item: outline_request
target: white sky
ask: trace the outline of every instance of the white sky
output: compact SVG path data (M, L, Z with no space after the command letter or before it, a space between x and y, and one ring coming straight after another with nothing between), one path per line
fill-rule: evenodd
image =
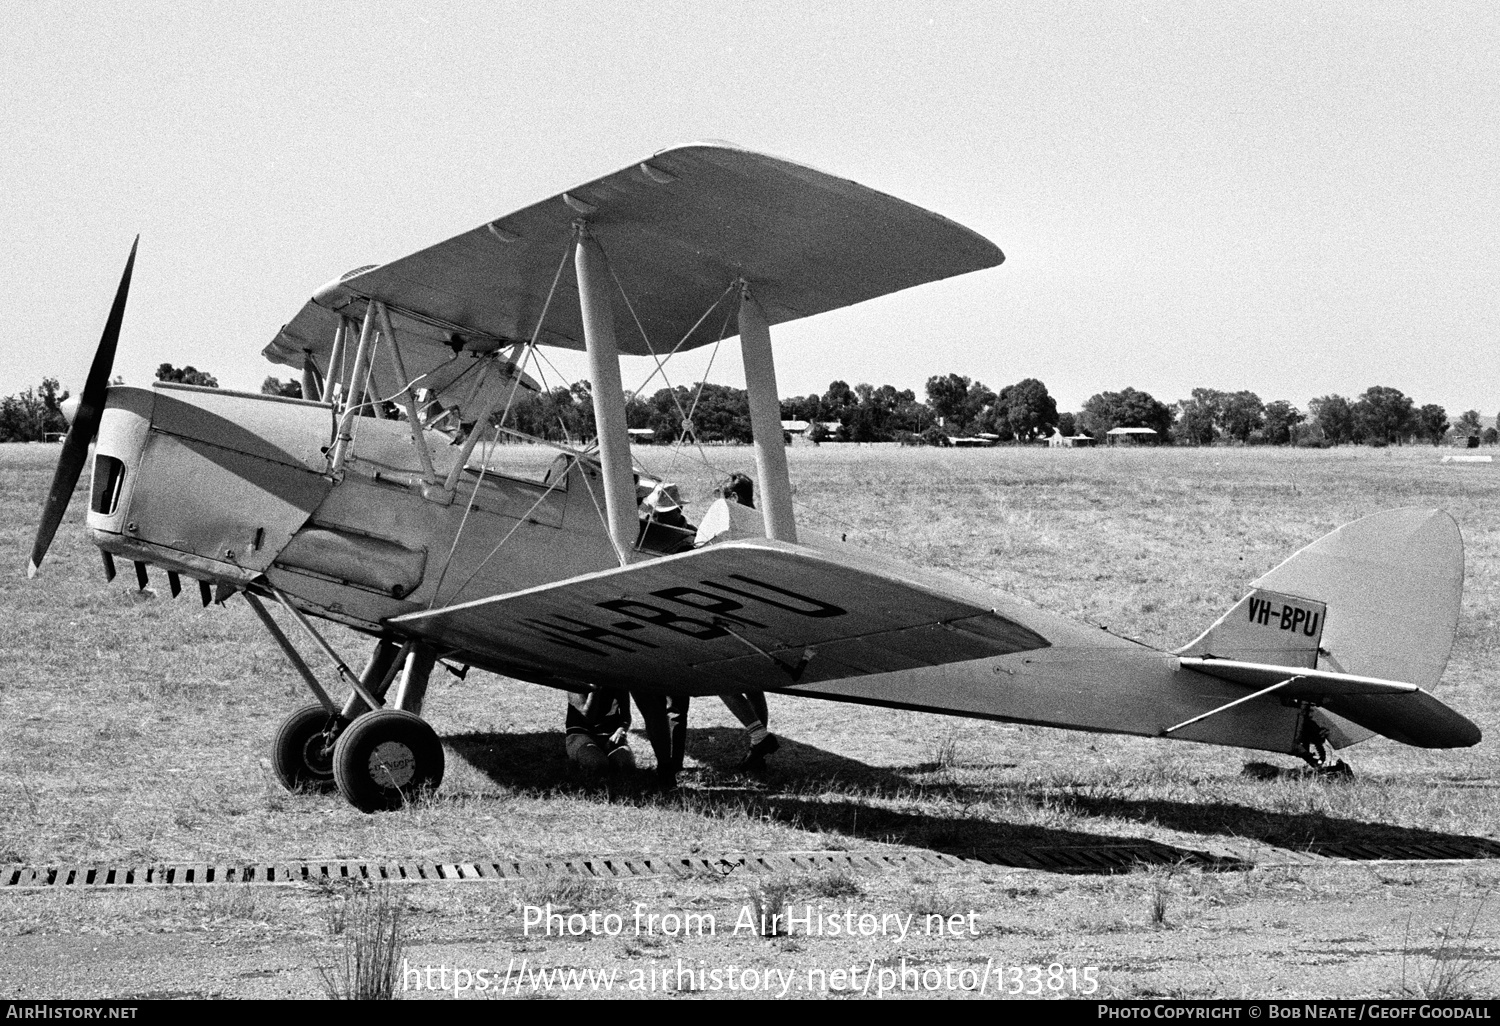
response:
M0 37L1 395L54 375L79 388L132 237L143 236L116 372L144 385L162 360L211 370L225 386L255 389L272 369L258 353L319 284L355 266L392 259L680 142L717 137L809 164L934 209L992 238L1008 256L1004 266L775 329L782 395L822 392L833 378L921 389L930 375L957 371L997 388L1030 375L1043 379L1066 410L1100 390L1135 386L1171 403L1199 385L1293 400L1386 384L1457 412L1500 408L1497 289L1500 284L1500 9L1489 3L811 3L681 2L318 4L39 3L15 6ZM737 364L722 353L711 377L740 384ZM554 354L567 378L583 376L582 362ZM695 381L707 351L673 381ZM645 375L627 366L627 388Z

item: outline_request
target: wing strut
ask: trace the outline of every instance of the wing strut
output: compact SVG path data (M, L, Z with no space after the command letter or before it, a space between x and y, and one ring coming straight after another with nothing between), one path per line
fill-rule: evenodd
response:
M590 237L583 222L575 223L575 265L592 387L592 395L603 480L606 519L622 567L631 561L639 529L625 406L611 299L608 292L608 263L597 241Z
M414 380L408 376L385 303L373 301L369 304L375 308L380 332L384 336L398 380L403 384L399 398L405 409L415 448L422 465L424 485L429 488L437 482L432 458L425 439L413 389Z
M1220 706L1163 730L1160 736L1166 736L1178 730L1216 715L1242 704L1272 693L1303 678L1297 674L1275 684Z
M769 538L793 543L797 542L787 461L780 419L780 401L778 396L770 334L764 311L752 295L748 284L742 284L739 320L743 363L766 533Z
M358 342L353 368L348 383L346 404L340 420L329 472L336 478L341 473L352 445L355 422L364 399L364 383L368 372L375 335L375 304L369 303L367 307Z

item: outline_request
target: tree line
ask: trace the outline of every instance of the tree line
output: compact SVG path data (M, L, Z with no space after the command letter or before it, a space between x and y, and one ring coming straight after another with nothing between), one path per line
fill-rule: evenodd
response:
M807 434L813 441L890 442L944 445L955 437L979 437L992 442L1032 443L1057 432L1066 436L1087 435L1101 441L1115 427L1141 427L1153 429L1161 442L1196 446L1220 444L1325 446L1343 444L1439 444L1450 434L1496 444L1496 428L1482 429L1478 410L1464 411L1452 425L1443 406L1421 405L1391 386L1373 386L1353 400L1334 393L1311 400L1305 413L1286 400L1263 401L1254 392L1194 388L1189 397L1168 405L1135 388L1093 394L1077 412L1061 412L1042 381L1030 377L995 391L977 380L951 372L928 378L923 401L910 389L834 380L825 392L781 399L781 419L807 423ZM650 430L655 441L750 442L752 433L746 391L726 385L704 383L626 395L627 427ZM522 433L557 441L592 439L595 432L590 383L582 381L516 397L505 424ZM0 442L43 440L68 428L60 406L69 396L56 378L44 378L40 386L0 399ZM162 363L156 379L217 388L217 379L209 372ZM261 393L300 398L301 384L267 376Z

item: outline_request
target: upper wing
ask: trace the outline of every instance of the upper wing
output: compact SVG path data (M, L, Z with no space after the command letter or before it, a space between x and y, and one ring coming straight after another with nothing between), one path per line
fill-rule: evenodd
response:
M806 547L760 539L723 542L688 553L587 575L543 587L397 618L390 625L502 673L533 680L705 693L777 689L799 684L949 663L1048 647L1046 638L984 606L891 573L854 566Z
M576 220L582 218L608 255L657 353L716 342L724 318L703 316L740 277L750 282L770 324L817 314L913 286L998 264L1004 257L989 240L928 210L805 166L720 143L680 146L398 260L349 274L323 289L265 352L272 361L300 367L304 350L326 354L335 322L328 313L359 319L369 298L384 302L397 318L397 334L433 345L484 352L532 336L560 263L564 271L539 341L568 348L583 349L583 331L571 261L564 262ZM639 356L651 353L623 302L616 304L619 350Z

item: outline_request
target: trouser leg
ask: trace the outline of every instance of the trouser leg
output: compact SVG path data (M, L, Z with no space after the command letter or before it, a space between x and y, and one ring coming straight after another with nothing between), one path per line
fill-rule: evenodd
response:
M603 748L596 739L586 734L577 733L565 735L565 751L569 762L585 774L592 776L601 774L609 768L610 762Z
M656 757L658 772L675 774L681 769L685 751L689 699L685 696L669 696L656 694L634 693L633 697L642 717L647 736Z
M672 749L672 769L675 773L682 769L685 753L690 700L688 696L667 696L666 709Z
M759 726L765 726L765 719L758 714L749 694L736 694L723 694L719 696L723 703L747 730Z
M741 694L732 694L720 695L720 698L741 723L749 735L752 746L764 745L770 736L768 728L768 709L764 692L754 691Z

